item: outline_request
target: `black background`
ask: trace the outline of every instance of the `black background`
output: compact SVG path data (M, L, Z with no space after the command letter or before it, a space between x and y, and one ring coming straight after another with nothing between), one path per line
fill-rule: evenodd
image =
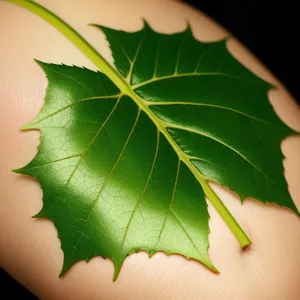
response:
M299 36L299 31L300 27L299 16L296 16L297 8L297 1L288 0L284 1L253 0L249 1L244 0L236 1L229 0L225 1L204 0L200 1L187 0L186 2L201 10L213 18L234 35L258 57L288 89L299 102L300 98L300 90L298 87L298 75L300 64L299 53L300 55ZM0 269L0 299L12 299L16 298L37 299Z

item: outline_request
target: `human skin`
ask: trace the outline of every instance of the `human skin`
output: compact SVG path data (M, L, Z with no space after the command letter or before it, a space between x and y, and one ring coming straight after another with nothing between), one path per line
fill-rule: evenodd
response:
M62 278L58 278L63 262L63 255L55 227L49 220L30 218L42 208L42 191L37 181L25 176L12 173L11 170L26 165L36 154L39 141L39 131L20 132L19 128L33 119L43 105L47 80L43 71L32 59L35 58L47 62L84 66L96 70L95 66L72 44L49 24L31 13L15 5L0 1L0 35L1 39L0 74L0 265L9 273L41 299L165 299L238 300L242 299L277 300L295 300L300 298L300 219L290 210L271 204L262 204L255 200L247 199L242 204L235 194L215 184L211 185L254 243L244 251L219 215L208 202L210 217L210 257L221 273L217 275L198 262L178 255L167 256L161 252L156 254L150 259L145 252L132 254L126 260L117 281L113 282L113 265L110 260L95 256L89 263L80 260ZM195 37L202 41L217 41L229 35L218 25L201 13L179 2L142 0L136 1L44 0L39 2L68 22L86 38L112 64L111 53L104 36L99 30L85 25L89 23L97 23L111 28L134 31L142 27L141 17L145 18L156 31L166 33L182 31L186 26L186 20L190 23ZM299 107L279 82L244 48L233 37L227 41L228 50L243 64L256 74L277 87L269 92L269 99L280 118L291 128L300 131L300 114ZM285 156L284 162L285 174L291 195L296 205L300 210L300 190L298 180L300 176L300 137L292 136L283 141L282 150Z

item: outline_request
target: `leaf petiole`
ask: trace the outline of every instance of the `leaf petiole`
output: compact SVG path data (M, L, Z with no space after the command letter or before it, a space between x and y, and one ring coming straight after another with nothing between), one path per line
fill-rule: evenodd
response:
M244 248L252 243L250 239L247 235L243 230L224 204L207 182L205 183L207 184L202 185L203 191L204 189L205 194L215 208L221 216L236 238L240 244L242 248Z

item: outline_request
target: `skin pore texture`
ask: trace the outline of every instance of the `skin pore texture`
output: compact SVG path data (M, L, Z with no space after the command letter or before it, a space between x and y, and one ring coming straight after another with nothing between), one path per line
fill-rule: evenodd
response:
M150 260L145 252L133 254L127 258L116 282L112 282L113 266L110 260L95 257L88 263L81 261L75 264L62 278L58 278L63 260L63 255L54 225L48 220L30 218L42 208L42 192L37 181L28 177L12 173L11 170L26 165L36 154L39 141L39 131L20 132L19 128L33 119L43 105L47 80L41 68L34 62L33 58L48 62L82 66L95 70L95 66L72 44L53 27L35 15L18 6L0 1L0 35L1 39L0 74L0 265L8 272L40 298L45 299L199 299L207 300L226 299L278 299L297 300L300 294L300 238L300 220L293 211L270 204L265 205L251 199L245 199L243 206L235 194L215 184L210 184L254 243L243 251L232 233L212 206L208 202L210 217L210 257L222 274L216 275L198 262L176 255L167 256L162 252L154 255ZM142 27L142 17L148 21L154 30L164 33L181 32L186 26L186 20L190 23L195 37L202 41L216 41L230 35L206 16L179 2L169 1L126 0L116 1L43 0L39 2L61 17L78 31L112 64L111 52L103 34L86 24L95 23L116 29L135 31ZM234 57L256 74L277 87L269 92L269 99L280 118L291 128L300 131L300 111L295 102L278 81L245 49L231 37L226 45ZM290 136L282 142L282 150L286 158L284 162L285 174L291 195L296 205L300 210L300 190L298 180L300 176L300 137Z

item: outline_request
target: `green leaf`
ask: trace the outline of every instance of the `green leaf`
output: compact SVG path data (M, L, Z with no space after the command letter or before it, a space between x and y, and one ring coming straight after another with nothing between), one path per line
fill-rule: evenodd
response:
M44 106L39 115L22 129L40 129L41 141L37 155L26 167L15 171L38 179L43 190L43 208L35 217L46 217L53 221L57 229L64 255L63 275L75 261L83 259L87 261L96 255L111 258L115 266L115 279L125 259L130 253L145 250L150 256L159 251L167 253L178 253L201 262L214 271L218 272L208 256L209 233L206 195L244 247L251 242L206 181L211 180L227 187L238 194L241 199L251 197L263 202L272 202L298 212L290 196L284 176L280 144L283 139L294 132L278 118L269 102L267 93L271 86L250 72L233 58L227 50L225 40L213 43L201 43L194 38L189 27L183 32L167 35L154 32L146 22L142 30L132 33L112 29L96 25L106 34L119 74L81 37L67 24L41 6L31 1L21 1L23 6L40 15L63 33L81 49L105 74L74 66L57 65L38 62L46 73L49 83Z

